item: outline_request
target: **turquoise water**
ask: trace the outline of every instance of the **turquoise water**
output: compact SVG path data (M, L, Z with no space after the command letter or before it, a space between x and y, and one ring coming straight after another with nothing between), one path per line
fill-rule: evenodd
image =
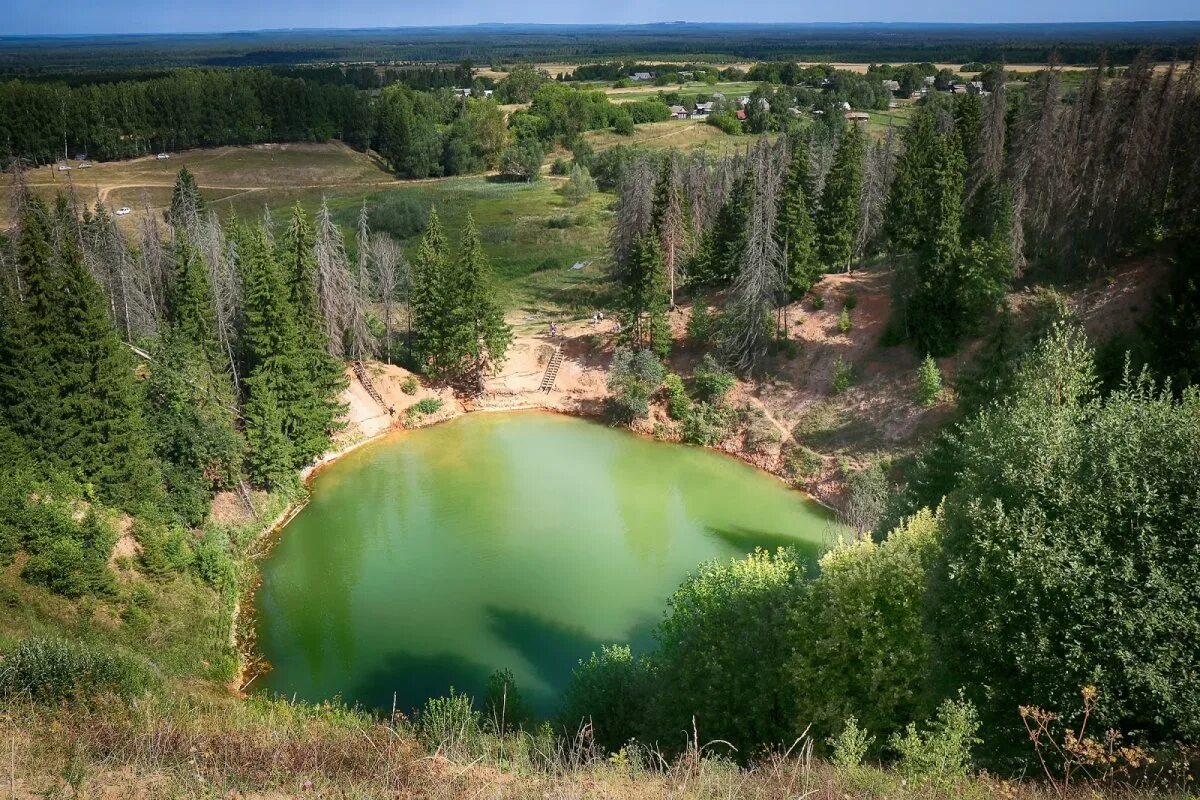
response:
M540 712L551 713L574 665L604 644L626 641L647 649L671 591L702 561L735 557L761 547L788 545L815 559L828 532L827 514L818 506L764 473L712 451L654 442L591 422L545 413L473 414L430 429L395 434L351 453L316 476L310 504L288 525L262 567L262 585L256 596L259 648L273 667L260 681L266 690L314 701L339 697L348 702L409 711L452 687L477 694L493 670L511 668L524 697Z

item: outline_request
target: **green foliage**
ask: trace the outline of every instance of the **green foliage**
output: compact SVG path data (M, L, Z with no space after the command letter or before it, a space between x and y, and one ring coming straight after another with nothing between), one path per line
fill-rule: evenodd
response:
M700 400L693 405L684 420L682 436L685 443L705 446L714 446L729 436L736 417L734 410L723 404L715 405Z
M561 190L565 200L573 205L577 205L585 200L596 191L596 184L587 169L576 162L571 168L568 180Z
M635 124L632 115L623 109L619 109L614 111L612 119L614 131L618 134L628 136L632 135L635 130Z
M714 406L722 404L736 382L735 376L719 364L714 357L706 353L693 371L692 380L695 394L698 400Z
M494 671L488 678L482 710L483 719L494 732L502 734L525 727L532 719L532 715L517 685L510 669Z
M648 350L634 350L623 346L616 349L608 377L608 388L611 394L609 401L609 416L616 423L627 424L649 415L649 398L658 388L664 379L665 371L660 361Z
M697 298L692 307L692 311L687 324L687 335L691 342L697 347L709 347L717 338L719 318L703 299Z
M198 575L207 583L220 591L227 591L236 585L237 568L231 553L231 544L226 533L219 529L211 528L194 545L194 567Z
M460 383L476 391L480 390L487 372L502 364L512 337L491 287L490 269L477 228L468 213L457 260L452 258L437 212L431 212L430 222L413 261L413 284L410 298L416 347L427 373L435 377Z
M818 311L823 309L825 305L825 298L821 295L812 295L811 304L812 309Z
M1171 267L1171 273L1165 290L1155 297L1150 314L1141 331L1149 346L1149 360L1156 373L1165 379L1169 379L1177 391L1189 386L1200 384L1200 236L1195 235L1181 243Z
M899 757L896 770L910 783L944 790L965 779L969 773L972 762L971 750L981 741L977 738L980 726L976 709L970 702L961 699L943 701L927 729L919 732L914 724L910 723L902 736L894 735L889 744Z
M151 665L142 659L114 648L57 638L30 636L20 640L0 658L0 696L6 699L27 696L38 702L56 704L62 701L80 700L106 694L115 695L127 701L132 701L156 689L161 684L161 677Z
M942 389L941 372L932 356L927 354L918 368L917 377L918 400L922 406L929 407L936 403Z
M848 307L843 307L839 315L836 325L838 331L843 334L847 334L852 328L852 323Z
M864 135L857 125L850 125L839 144L822 192L820 210L816 223L820 256L827 269L849 270L854 254L854 246L858 228L859 206L863 175L863 162L866 143Z
M533 138L527 138L510 143L504 150L500 158L499 167L501 175L514 180L529 182L537 180L540 176L541 165L545 155L544 149L539 141Z
M1195 476L1200 473L1200 393L1189 389L1178 400L1143 377L1133 378L1106 398L1096 396L1093 357L1079 331L1060 324L1021 364L1012 397L989 406L963 425L955 437L956 484L945 502L943 533L945 562L936 575L935 629L944 678L952 686L963 686L982 711L988 743L1016 745L1023 737L1012 710L1023 704L1069 709L1082 685L1098 685L1102 699L1092 714L1093 726L1142 731L1146 741L1185 740L1200 734L1200 691L1191 682L1163 681L1161 676L1187 674L1198 667L1196 650L1184 644L1200 636L1200 610L1193 589L1200 574L1200 558L1192 544L1200 534L1200 496L1195 491Z
M671 333L667 316L668 296L666 276L660 245L656 236L646 234L637 236L628 268L621 275L620 310L624 321L623 334L625 341L637 348L650 348L662 359L668 355L671 345Z
M28 518L37 526L26 534L26 549L31 553L21 576L31 583L42 585L54 592L72 597L111 592L114 586L113 576L106 565L118 538L114 527L90 510L81 522L75 522L70 509L64 505L43 503L36 514L29 514Z
M862 725L862 736L882 741L912 720L925 717L931 709L929 690L932 642L925 628L927 574L939 555L937 517L925 509L890 533L880 545L868 539L837 547L821 558L819 575L807 584L787 626L795 644L789 672L796 695L797 725L811 724L816 737L835 735L848 717Z
M821 273L820 261L817 255L817 232L812 210L816 202L809 162L809 150L805 141L799 137L791 140L792 150L779 210L776 237L785 252L787 273L786 286L791 298L801 298L813 285Z
M400 388L403 393L410 396L414 395L418 389L419 385L415 378L411 376L409 376L402 382Z
M138 559L142 571L147 575L155 578L162 579L174 574L186 573L194 564L194 557L190 540L190 535L185 529L155 525L144 520L136 520L133 527L133 534L140 548Z
M693 718L701 741L723 740L736 747L738 759L751 759L763 744L793 741L794 699L786 665L790 645L787 622L802 570L793 553L782 549L774 555L759 550L746 558L723 564L712 562L703 565L672 595L667 614L655 634L660 647L655 659L655 678L662 742L678 741L679 731L692 731Z
M599 654L593 652L589 658L578 663L564 692L561 719L564 728L571 733L586 721L592 723L594 740L608 752L614 753L631 740L643 734L646 729L651 687L647 664L644 659L635 658L627 645L603 646Z
M846 391L851 384L853 377L853 370L852 366L844 361L840 354L834 361L832 372L832 389L834 394L840 394Z
M686 392L682 379L678 374L671 372L666 375L662 383L667 395L667 413L670 418L677 421L681 421L687 418L691 407L691 402Z
M400 84L393 84L381 92L374 105L375 133L372 145L399 176L409 178L424 178L443 174L444 169L440 161L442 148L436 125L440 116L430 96Z
M444 401L439 397L427 397L418 401L410 407L410 413L417 415L426 415L436 413L442 406Z
M457 692L451 687L448 696L429 698L418 714L416 728L418 737L429 750L444 753L447 757L454 758L467 754L480 733L480 714L473 707L473 701L469 695Z
M828 741L831 751L831 762L838 768L847 769L859 766L875 741L874 737L870 736L866 730L858 727L856 718L852 716L846 720L841 730L835 737L831 737Z

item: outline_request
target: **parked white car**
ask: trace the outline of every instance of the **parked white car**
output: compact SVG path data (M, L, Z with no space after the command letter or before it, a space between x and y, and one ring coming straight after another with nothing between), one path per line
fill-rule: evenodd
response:
M131 209L128 207L121 207L115 211L117 216L123 216L127 215L131 213Z
M69 171L73 168L67 164L61 164L56 168L61 172Z
M162 152L157 154L156 158L159 160L165 160L170 158L170 153Z

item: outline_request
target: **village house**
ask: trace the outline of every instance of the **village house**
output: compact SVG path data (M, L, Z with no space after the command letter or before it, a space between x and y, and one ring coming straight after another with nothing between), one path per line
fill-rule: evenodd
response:
M696 103L695 108L691 116L694 119L705 119L713 112L714 102L710 101L711 102Z
M883 88L888 91L895 92L899 92L901 87L899 81L893 80L884 80L882 83Z
M654 74L649 72L636 72L631 75L632 80L637 81L645 81L654 79Z
M865 126L869 123L870 117L866 112L849 111L844 114L845 119L850 123Z
M670 107L670 112L673 119L688 119L688 112L685 107L678 105L674 105Z

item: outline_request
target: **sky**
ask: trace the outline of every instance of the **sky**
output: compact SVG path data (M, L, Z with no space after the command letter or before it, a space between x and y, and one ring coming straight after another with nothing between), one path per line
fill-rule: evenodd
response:
M639 23L681 20L705 22L1066 22L1200 19L1200 0L1005 0L996 4L955 0L857 0L853 3L804 0L743 0L734 4L724 0L522 0L513 3L490 0L237 0L0 0L0 35L203 32L290 28L348 28L500 22L567 23Z

